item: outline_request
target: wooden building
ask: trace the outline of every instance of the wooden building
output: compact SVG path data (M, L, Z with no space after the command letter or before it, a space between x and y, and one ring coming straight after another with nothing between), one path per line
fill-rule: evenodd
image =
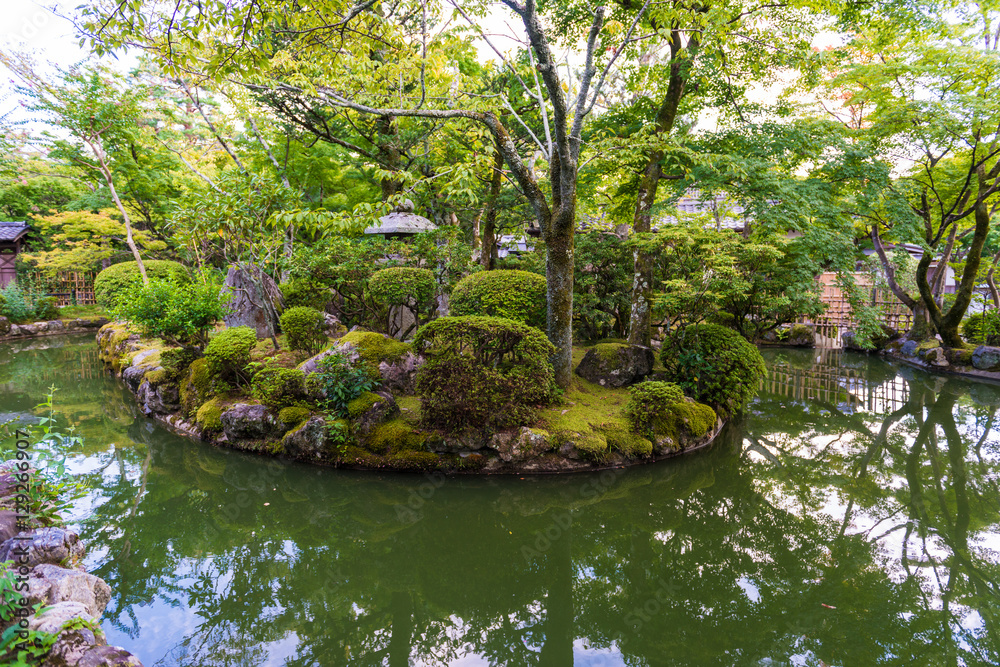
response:
M16 259L24 241L30 230L29 226L26 222L0 221L0 288L5 287L16 279Z

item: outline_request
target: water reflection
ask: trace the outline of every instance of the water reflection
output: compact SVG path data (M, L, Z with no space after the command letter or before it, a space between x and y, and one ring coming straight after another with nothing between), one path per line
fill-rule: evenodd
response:
M136 652L147 665L775 665L997 664L1000 660L998 613L998 446L992 431L1000 393L995 387L927 376L858 355L767 352L772 377L749 419L730 426L713 450L679 461L592 476L487 479L350 473L263 460L176 438L141 416L109 377L78 378L67 412L83 418L87 449L72 455L95 488L79 516L92 544L91 563L116 593L105 618L110 640ZM38 367L75 368L89 343L43 359L28 351L4 360L3 374L31 358ZM0 376L4 404L41 386Z

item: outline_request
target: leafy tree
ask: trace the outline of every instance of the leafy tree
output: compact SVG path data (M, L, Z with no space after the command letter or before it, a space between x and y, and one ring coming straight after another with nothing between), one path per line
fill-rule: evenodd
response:
M845 53L849 59L829 84L846 97L843 108L835 110L855 135L856 151L843 157L835 176L855 179L858 183L853 210L865 223L892 292L915 313L911 336L918 339L937 333L948 346L962 346L958 328L971 300L993 216L1000 206L1000 107L993 92L1000 86L1000 62L996 29L1000 22L1000 6L991 0L960 5L919 5L922 16L919 25L883 24L858 34ZM916 291L904 288L885 248L886 240L919 244L924 252L916 267ZM961 259L957 296L948 308L940 304L947 265ZM892 165L902 162L911 165L896 176Z

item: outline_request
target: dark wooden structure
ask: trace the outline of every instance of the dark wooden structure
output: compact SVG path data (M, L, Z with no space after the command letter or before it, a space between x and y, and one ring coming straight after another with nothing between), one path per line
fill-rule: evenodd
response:
M16 279L16 259L24 241L30 230L29 226L26 222L8 221L0 221L0 288L5 287Z

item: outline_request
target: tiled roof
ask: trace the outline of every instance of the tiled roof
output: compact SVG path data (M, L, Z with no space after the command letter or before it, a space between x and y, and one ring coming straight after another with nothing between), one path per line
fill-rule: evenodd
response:
M438 227L426 218L412 213L402 212L393 212L381 218L379 227L369 227L364 230L364 234L415 234L434 230Z
M10 242L15 241L29 230L29 225L24 222L0 221L0 242Z

